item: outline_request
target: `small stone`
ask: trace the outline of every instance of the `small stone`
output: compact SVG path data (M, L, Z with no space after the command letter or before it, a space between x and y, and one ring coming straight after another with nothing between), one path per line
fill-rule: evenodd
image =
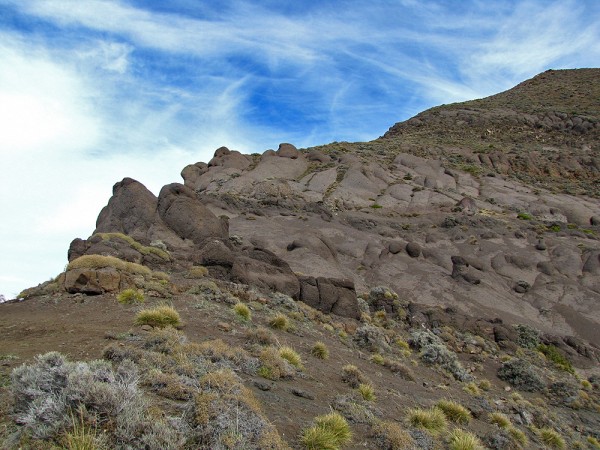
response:
M146 325L142 325L141 328L142 331L146 331L147 332L152 331L153 327L149 325L145 324Z
M547 247L545 243L541 238L537 243L535 247L538 250L543 251L547 249Z
M258 381L254 381L254 386L263 391L270 391L272 388L272 384L266 382L260 381L256 380Z
M511 391L511 387L509 386L505 386L504 390L505 392L509 392Z
M219 329L225 332L230 332L231 330L232 329L230 324L225 322L219 322L217 325Z
M310 393L300 389L296 388L292 388L291 391L292 394L299 397L304 398L311 400L314 400L314 395Z

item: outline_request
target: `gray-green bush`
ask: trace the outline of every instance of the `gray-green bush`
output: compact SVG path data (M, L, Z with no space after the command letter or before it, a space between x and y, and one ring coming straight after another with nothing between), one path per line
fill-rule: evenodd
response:
M518 388L524 391L533 392L540 391L545 388L545 384L541 378L536 372L535 366L526 361L521 359L515 358L504 363L498 370L498 376L501 380L505 381Z
M16 443L23 437L55 441L71 428L73 415L80 415L85 422L94 424L98 428L110 428L110 433L103 438L108 439L112 448L146 448L151 449L176 448L182 444L182 436L176 429L161 421L149 419L146 406L138 387L138 372L134 363L126 360L115 369L107 361L70 362L57 351L37 356L34 363L16 368L12 373L13 414L19 431L12 438Z
M411 344L418 350L420 350L420 357L425 363L439 366L449 372L459 381L470 381L474 379L461 365L456 354L448 349L443 341L430 330L416 330L411 333Z

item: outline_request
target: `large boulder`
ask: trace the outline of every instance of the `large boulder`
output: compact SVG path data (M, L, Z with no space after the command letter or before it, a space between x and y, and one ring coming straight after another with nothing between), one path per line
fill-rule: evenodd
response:
M188 239L199 245L210 239L228 239L228 226L227 221L217 217L204 205L200 202L193 190L179 183L173 183L162 187L158 199L158 213L163 222L182 239Z
M137 181L130 178L124 178L123 180L115 184L113 188L113 194L108 203L101 211L97 219L95 233L104 232L118 232L129 235L136 239L146 238L150 228L158 222L160 222L156 209L157 203L157 198L142 184Z
M344 317L359 318L360 314L356 293L353 281L348 279L336 279L321 277L299 276L301 290L300 291L300 300L312 307L326 313L333 313Z
M283 293L297 300L300 293L300 287L298 279L286 262L268 250L257 248L244 251L241 255L236 255L231 270L231 276L234 281Z
M65 290L70 293L82 293L90 295L97 295L109 292L116 292L128 287L133 286L132 280L126 275L113 268L108 268L92 269L85 268L68 270L65 274L64 283Z

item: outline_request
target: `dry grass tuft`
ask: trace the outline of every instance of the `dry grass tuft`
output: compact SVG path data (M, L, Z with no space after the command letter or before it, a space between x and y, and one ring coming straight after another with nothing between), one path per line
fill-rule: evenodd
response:
M494 424L501 428L506 429L510 427L511 426L511 422L509 418L504 414L498 412L494 412L489 414L489 419L490 423Z
M139 312L136 317L135 322L136 325L148 325L161 328L169 326L176 327L181 326L181 319L179 314L173 307L166 305L162 305L157 307L149 309L144 309Z
M538 437L543 444L552 449L562 450L566 448L566 444L564 438L556 431L548 427L538 429L534 431Z
M233 309L237 316L244 321L250 321L251 319L251 312L249 308L245 303L239 302L234 305Z
M282 346L279 350L280 357L286 360L295 367L302 370L302 360L300 356L292 347L286 346Z
M452 422L462 424L468 424L471 419L471 414L469 410L460 404L456 402L449 400L442 399L435 405L442 410L446 418Z
M397 423L389 421L383 421L376 423L373 427L373 436L378 445L378 448L393 450L401 450L414 448L414 441L411 435Z
M187 277L185 278L198 279L203 278L207 276L209 272L207 268L203 266L192 266L187 272L185 276Z
M360 383L357 389L361 396L365 401L375 401L376 399L375 390L374 388L371 384L367 383Z
M452 431L449 437L449 450L485 450L485 448L477 437L477 436L471 433L457 428Z
M322 359L328 359L329 355L329 351L327 345L320 341L316 341L311 350L311 354L317 358Z
M356 389L362 383L371 383L367 376L362 373L356 366L351 364L346 364L342 369L342 381L349 384L351 387Z
M272 328L285 331L289 328L290 324L289 319L285 314L281 313L276 314L270 318L269 322L269 326Z
M67 267L67 270L78 269L99 269L108 267L127 272L144 276L151 276L152 272L149 268L136 263L128 262L112 256L94 255L84 255L70 262Z
M447 426L447 422L446 417L441 409L433 407L428 409L416 408L410 409L407 414L407 419L409 424L417 428L425 429L433 433L436 433L444 430Z
M123 304L142 303L146 300L145 299L143 293L138 290L132 289L125 289L117 295L117 299L119 303Z
M340 414L335 411L325 415L315 417L313 426L304 430L300 439L305 448L311 450L338 450L344 445L350 442L352 438L352 433L346 419Z

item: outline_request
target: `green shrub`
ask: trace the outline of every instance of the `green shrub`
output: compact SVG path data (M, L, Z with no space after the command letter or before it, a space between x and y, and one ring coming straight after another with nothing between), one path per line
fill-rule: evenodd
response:
M468 424L471 419L471 414L469 410L460 404L456 402L449 400L444 399L437 402L436 407L442 410L447 419L455 423L464 424Z
M233 309L237 316L243 320L246 321L250 321L251 319L251 312L249 308L245 303L239 302L234 305Z
M447 421L443 411L438 408L433 407L428 409L416 408L410 409L407 414L407 419L409 424L417 428L426 429L433 433L439 432L445 429L447 425Z
M352 433L346 419L340 414L335 411L325 415L315 417L313 426L304 430L301 436L301 441L305 448L311 450L335 450L339 449L344 445L350 442L352 437Z
M117 298L118 302L124 304L139 303L143 303L145 300L143 293L138 290L132 289L126 289L118 294Z
M311 350L311 354L317 358L322 359L328 359L329 355L329 351L327 347L323 342L319 341L317 341L314 345Z
M548 345L540 344L537 346L537 350L544 354L547 359L551 361L560 369L569 373L574 374L575 372L573 367L570 361L559 351L557 347L553 345Z
M278 313L271 317L269 321L269 325L270 327L275 329L284 330L284 331L288 329L290 325L288 317L284 314L282 313Z
M533 218L534 217L530 214L525 212L520 212L522 213L518 213L517 218L523 220L532 220Z
M485 449L480 440L475 435L471 433L457 428L453 430L450 434L449 439L449 450L485 450Z
M177 327L181 325L181 319L179 314L173 307L166 305L162 305L154 308L141 310L136 316L135 325L148 325L161 328L169 326Z

